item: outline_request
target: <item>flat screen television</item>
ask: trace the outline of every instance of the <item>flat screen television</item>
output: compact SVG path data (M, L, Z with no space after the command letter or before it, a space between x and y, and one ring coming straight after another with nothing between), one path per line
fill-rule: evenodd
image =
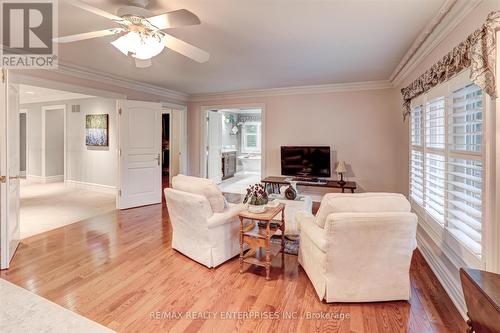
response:
M307 178L329 178L331 175L330 150L330 146L281 146L281 174L284 176L293 176Z

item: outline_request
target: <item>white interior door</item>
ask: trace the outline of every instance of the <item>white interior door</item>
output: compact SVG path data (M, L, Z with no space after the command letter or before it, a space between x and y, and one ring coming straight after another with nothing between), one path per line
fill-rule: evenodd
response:
M19 177L20 173L20 137L19 114L19 98L18 85L14 84L9 84L6 75L2 75L0 109L1 137L0 150L1 156L0 169L0 174L4 177L1 183L0 196L0 234L1 238L0 259L0 265L2 269L8 268L11 261L19 244L20 238L20 181Z
M208 145L207 149L208 153L207 160L207 178L211 179L218 184L222 182L222 118L222 114L215 111L208 111Z
M138 101L120 100L118 104L119 116L119 164L120 190L118 198L118 207L122 209L146 205L161 203L162 194L161 177L161 134L162 125L161 116L162 108L160 103L154 103Z

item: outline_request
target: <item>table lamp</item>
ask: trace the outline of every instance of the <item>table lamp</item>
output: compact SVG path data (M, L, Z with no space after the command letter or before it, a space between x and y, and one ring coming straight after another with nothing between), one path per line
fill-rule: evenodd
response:
M346 166L344 161L340 161L337 165L335 172L336 171L339 175L340 173L340 179L338 182L340 186L344 186L346 183L343 178L343 174L347 172Z

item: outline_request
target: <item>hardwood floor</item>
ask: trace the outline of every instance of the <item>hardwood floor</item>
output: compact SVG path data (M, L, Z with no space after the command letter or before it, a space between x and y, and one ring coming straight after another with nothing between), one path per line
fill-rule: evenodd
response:
M238 330L244 332L464 332L466 325L419 252L414 253L411 270L412 297L410 301L357 304L328 304L320 302L304 271L297 265L297 256L285 255L285 271L280 270L281 259L278 255L273 263L270 282L265 280L265 270L260 268L248 269L243 275L238 272L239 265L236 257L214 269L208 269L170 248L171 228L166 209L162 204L134 209L112 212L23 240L9 270L0 272L1 277L119 332L226 332ZM280 316L275 320L260 318L220 319L233 313L241 316L247 311L255 316L260 312ZM187 315L205 311L213 312L217 319L189 319ZM315 317L335 316L344 319L319 319ZM181 315L182 319L167 319L167 315L174 316ZM293 318L283 318L286 313Z

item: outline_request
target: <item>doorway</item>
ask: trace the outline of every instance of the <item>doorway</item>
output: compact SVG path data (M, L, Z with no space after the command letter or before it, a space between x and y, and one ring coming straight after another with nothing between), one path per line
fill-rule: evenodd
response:
M163 113L162 116L162 188L164 189L169 187L170 181L169 176L170 178L169 166L170 168L170 113ZM164 196L162 196L163 200L164 202Z
M170 186L172 178L178 174L186 174L187 168L187 164L185 151L186 147L186 125L187 127L185 110L182 110L164 107L162 110L162 141L161 145L162 149L161 157L162 161L162 190Z
M117 161L115 156L116 142L116 100L35 86L19 84L19 98L20 104L19 117L20 125L19 129L20 201L20 239L26 238L114 210L116 206L116 175ZM87 126L88 119L93 119L94 115L106 120L104 127L94 129L92 124Z
M260 182L263 173L262 168L264 156L263 143L263 108L257 107L239 107L237 108L214 108L206 110L205 124L204 157L203 162L204 170L203 175L217 183L222 192L244 194L249 186Z

